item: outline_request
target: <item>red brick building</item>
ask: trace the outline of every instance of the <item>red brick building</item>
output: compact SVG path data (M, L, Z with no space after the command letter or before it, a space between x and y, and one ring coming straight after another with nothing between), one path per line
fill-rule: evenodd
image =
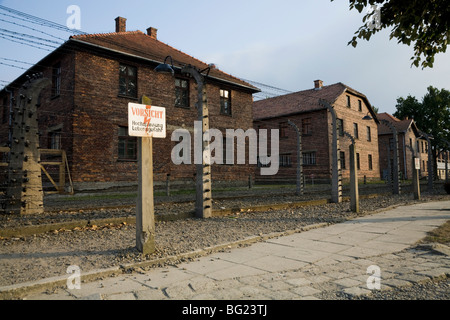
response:
M298 126L302 134L303 171L306 178L327 182L331 179L332 161L332 116L326 107L319 103L320 99L326 100L336 112L338 129L338 136L340 148L339 152L343 179L348 179L350 174L349 153L350 139L344 135L344 131L352 135L356 141L357 159L360 178L365 176L369 179L380 180L379 166L377 117L369 101L366 96L342 83L324 86L322 81L318 80L313 83L315 88L255 102L253 107L254 129L280 129L280 169L278 175L271 177L256 176L260 180L281 181L295 180L297 163L297 138L295 130L288 123L288 119ZM372 121L362 120L368 114L372 115Z
M199 119L196 106L198 97L196 82L180 72L182 66L191 65L202 71L210 66L158 40L156 28L149 28L146 33L139 31L126 31L126 19L118 17L116 21L116 32L110 33L73 36L65 43L0 92L0 102L2 106L0 112L0 147L8 144L8 120L10 116L10 100L9 89L15 96L29 73L42 72L46 78L52 79L52 86L43 91L39 111L40 144L42 148L66 150L71 175L75 190L137 185L137 140L128 136L128 102L139 103L140 98L145 95L152 100L153 105L167 108L167 139L154 139L154 166L156 183L165 181L169 174L172 181L183 182L194 185L195 165L174 165L171 160L171 150L177 143L170 140L174 129L183 128L193 132L194 122ZM210 118L210 127L221 130L237 128L245 130L252 128L252 113L253 93L260 92L257 88L212 66L207 79L207 93ZM212 166L213 182L245 183L253 169L248 165L234 166ZM155 72L155 67L162 63L167 56L172 56L176 77Z
M390 122L395 128L398 134L398 148L400 175L402 179L412 179L412 152L407 146L411 147L416 151L416 156L420 158L420 178L428 176L428 143L426 139L421 137L420 131L413 119L407 119L401 120L387 113L381 113L377 115L380 122L378 127L380 163L380 173L382 178L385 179L389 171L389 165L388 161L390 161L390 167L393 168L393 150L394 146L393 141L393 135L392 131L382 120ZM389 146L390 154L388 154L388 148Z

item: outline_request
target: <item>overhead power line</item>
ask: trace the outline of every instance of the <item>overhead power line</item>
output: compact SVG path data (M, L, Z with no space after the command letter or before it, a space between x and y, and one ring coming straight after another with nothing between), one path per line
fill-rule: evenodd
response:
M12 14L14 15L9 15L4 13L0 13L1 14L7 16L24 21L30 22L39 25L48 27L62 31L79 34L85 34L85 32L80 31L82 30L71 29L66 26L57 23L41 18L25 13L17 10L0 5L0 9Z
M28 34L13 31L5 29L0 29L0 37L7 40L32 47L51 52L54 49L63 44L64 39L43 31L23 24L0 19L1 21L31 30L50 37L59 41L43 38ZM71 34L88 34L78 30L71 29L66 26L44 19L7 7L0 5L0 15L29 23L54 29L55 30L67 32ZM240 79L261 89L260 93L255 94L255 98L259 100L278 96L280 95L292 93L291 91L252 80ZM105 39L105 42L115 45L117 45L125 49L133 50L134 52L141 53L145 56L149 56L149 52L144 52L138 48L127 45L120 44L111 39ZM1 65L27 70L24 67L2 62ZM4 60L11 62L33 65L33 64L17 60L1 58ZM2 10L8 13L1 12Z

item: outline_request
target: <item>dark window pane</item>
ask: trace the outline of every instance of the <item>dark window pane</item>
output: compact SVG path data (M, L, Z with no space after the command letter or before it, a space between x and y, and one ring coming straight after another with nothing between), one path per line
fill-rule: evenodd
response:
M123 95L133 97L137 97L137 68L132 66L120 65L119 68L119 95Z

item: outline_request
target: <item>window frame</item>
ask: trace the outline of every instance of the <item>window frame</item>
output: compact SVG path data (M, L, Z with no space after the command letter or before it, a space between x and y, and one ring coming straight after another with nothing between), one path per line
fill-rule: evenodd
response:
M360 155L360 153L356 153L356 158L357 170L361 170Z
M353 132L355 139L359 139L359 128L358 123L354 123L353 130L354 128Z
M136 162L138 159L138 144L137 139L138 138L129 136L128 133L128 127L123 126L119 126L117 135L118 137L118 161L123 162ZM128 157L129 143L133 141L134 147L134 154L132 157ZM123 150L124 154L121 154L121 142L125 142L125 144ZM125 130L127 134L125 135L121 134L121 129Z
M292 167L292 153L283 153L279 155L279 166L282 167L287 168Z
M340 158L339 158L341 166L341 169L346 170L346 164L345 153L344 151L340 151L340 155L339 153Z
M367 126L367 141L370 142L372 141L371 128L370 126Z
M317 152L315 151L306 151L308 152L303 152L302 155L303 166L312 166L317 165ZM309 161L304 161L307 159Z
M279 125L279 138L282 139L288 139L287 128L288 130L289 126L288 122L280 122Z
M61 150L62 148L62 129L57 129L48 132L48 148L52 150Z
M344 120L339 118L337 120L337 128L339 136L343 137L344 135Z
M61 93L62 73L61 62L60 62L53 64L52 71L52 81L51 96L52 100L54 98L60 97Z
M119 89L118 96L120 97L124 97L137 99L138 95L138 69L136 66L130 65L124 63L120 63L119 66ZM134 79L135 86L133 94L129 93L130 89L130 85L129 84L133 82ZM126 80L125 81L125 93L122 92L122 79ZM134 72L134 76L130 76L128 70L133 68ZM123 67L125 67L126 72L122 72Z
M312 135L312 118L310 117L308 118L306 118L302 119L302 127L301 125L302 135L304 136L308 136Z
M228 89L222 88L219 90L220 102L220 113L221 115L232 116L232 91ZM226 92L228 93L228 97L223 96L223 92L224 93ZM228 102L228 104L225 110L225 103L223 102Z
M190 83L189 79L184 78L180 77L176 77L175 80L175 104L174 102L175 107L180 108L186 109L190 109ZM181 93L182 96L184 92L185 96L186 95L185 97L181 96L181 100L187 100L182 102L184 102L185 103L177 104L178 99L178 95ZM177 85L177 81L184 82L186 82L186 88L181 85Z

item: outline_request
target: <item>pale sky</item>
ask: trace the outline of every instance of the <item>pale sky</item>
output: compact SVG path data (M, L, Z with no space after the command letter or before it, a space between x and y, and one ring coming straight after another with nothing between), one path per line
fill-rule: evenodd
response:
M163 0L145 1L141 0L111 1L62 0L58 1L43 0L35 1L0 0L1 5L64 25L69 17L66 9L71 5L77 5L81 10L81 31L89 33L101 33L114 32L116 16L127 18L127 30L145 30L149 27L157 27L159 40L172 46L207 63L214 63L223 71L237 77L258 82L291 91L298 91L313 88L313 80L322 79L325 85L341 82L365 94L371 103L382 112L395 113L396 98L412 95L421 100L429 85L450 90L450 52L438 55L433 69L410 67L413 48L390 41L388 31L379 32L368 42L362 40L356 48L347 45L362 23L363 14L348 9L348 1L340 0L238 0L219 1L215 0ZM25 71L5 64L28 68L30 66L19 62L36 63L50 52L19 44L0 38L0 88ZM0 9L0 28L20 33L27 33L48 38L48 35L18 26L22 24L68 40L70 34L41 26L29 24L1 14L6 12Z

